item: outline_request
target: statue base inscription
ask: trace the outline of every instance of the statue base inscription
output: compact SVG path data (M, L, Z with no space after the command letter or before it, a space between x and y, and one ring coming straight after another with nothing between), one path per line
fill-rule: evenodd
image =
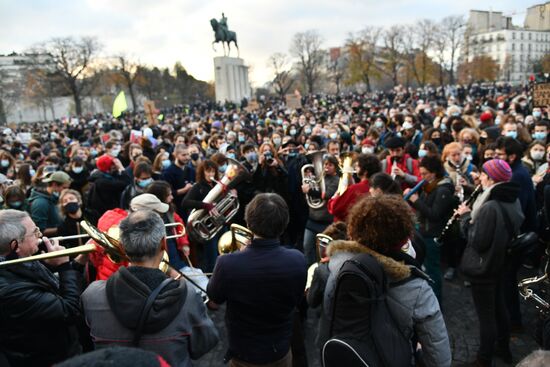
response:
M244 60L240 58L230 57L225 56L223 57L214 57L215 77L215 87L216 101L223 103L226 101L230 101L236 103L240 103L244 97L250 100L251 94L251 90L248 77L248 67L244 64Z

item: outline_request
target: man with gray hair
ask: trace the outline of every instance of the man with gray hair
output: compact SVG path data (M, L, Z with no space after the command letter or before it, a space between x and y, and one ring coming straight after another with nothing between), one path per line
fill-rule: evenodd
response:
M22 264L12 265L0 268L0 356L0 364L4 365L7 361L9 366L49 366L81 352L75 322L80 315L81 271L86 260L86 256L80 255L76 260L80 265L71 264L68 256L43 261L55 272L59 273L59 279L39 261L30 261ZM0 263L17 258L26 258L38 252L38 244L42 234L27 212L9 209L0 211ZM64 248L44 237L43 241L49 253L65 249Z
M120 241L130 261L130 267L121 267L107 280L94 281L82 294L82 302L92 338L97 349L117 345L130 345L158 353L173 367L192 366L190 358L197 359L214 347L219 339L217 330L206 314L206 310L201 297L184 279L171 279L159 269L166 246L166 233L164 223L158 214L149 210L139 210L132 213L120 223Z

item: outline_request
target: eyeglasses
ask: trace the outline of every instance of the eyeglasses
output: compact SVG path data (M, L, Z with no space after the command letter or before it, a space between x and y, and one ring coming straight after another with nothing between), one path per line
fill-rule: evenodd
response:
M42 233L40 229L37 227L36 226L31 234L29 234L25 235L25 239L27 237L33 236L33 234L36 238L40 238L42 237Z

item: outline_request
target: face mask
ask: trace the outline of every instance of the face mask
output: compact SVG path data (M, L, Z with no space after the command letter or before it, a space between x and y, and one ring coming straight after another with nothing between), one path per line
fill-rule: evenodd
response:
M495 121L495 125L499 125L501 121L501 119L500 118L496 118Z
M256 162L258 158L256 152L250 152L246 154L245 157L246 158L248 162Z
M268 152L264 153L264 156L266 160L274 158L273 157L273 156L271 152Z
M120 151L119 149L113 149L112 151L111 149L111 154L113 157L117 157L119 155Z
M4 168L9 166L10 162L9 160L2 159L0 163L3 168L4 166Z
M79 174L83 171L83 167L81 166L76 166L78 167L73 167L72 169L73 173L78 174Z
M441 139L439 138L433 138L432 140L434 144L439 145L441 143Z
M356 132L355 135L360 138L363 137L363 133L360 133Z
M238 141L242 143L243 142L245 141L245 137L243 136L238 136Z
M423 157L427 156L427 150L423 149L419 149L418 152L418 156L419 158L423 158Z
M312 134L310 133L312 132L311 128L305 128L304 131L306 135Z
M293 158L297 156L297 153L295 152L290 152L289 154L288 152L288 157L291 158Z
M460 116L460 112L453 112L452 115L453 116L455 117Z
M24 160L25 158L26 157L22 154L19 155L19 160Z
M91 148L90 153L92 157L96 157L98 153L96 149L92 149Z
M380 129L384 127L384 122L381 120L377 120L375 123L375 127L379 128Z
M277 123L278 125L282 125L283 123L283 119L277 119Z
M31 177L35 175L36 173L37 172L33 169L30 169L29 172L29 174Z
M295 134L296 136L297 131L295 129L291 129L290 131L290 135L294 136Z
M56 191L55 190L52 194L53 197L58 198L59 198L60 194L60 193Z
M440 128L442 131L446 131L447 129L447 128L446 124L442 123L440 126Z
M541 117L541 111L533 111L532 116L538 119L539 118Z
M72 202L65 204L64 207L65 212L69 213L70 214L74 214L79 210L80 206L78 202Z
M364 154L370 154L374 153L374 148L369 146L365 146L367 147L362 147L361 152Z
M304 146L305 149L307 150L309 148L310 144L309 143L305 143Z
M192 153L190 156L193 161L197 161L199 158L199 154L197 153Z
M480 137L479 140L480 144L485 144L487 139L486 137Z
M236 159L236 157L235 153L228 153L226 154L227 158L234 159Z
M333 140L337 139L338 135L337 133L331 133L330 136L331 139Z
M464 157L471 162L473 160L473 156L470 154L465 154Z
M533 159L534 160L538 161L543 159L545 153L542 151L531 151L531 156Z
M273 143L278 146L279 145L281 144L281 139L279 138L275 138L274 140L273 138Z
M171 162L169 159L164 159L166 160L162 160L162 167L164 168L168 168L170 166Z
M23 202L21 201L14 201L9 203L8 202L8 206L12 207L10 208L18 209L22 206Z
M151 178L146 179L142 180L137 183L140 188L144 188L148 186L154 180Z
M224 173L225 173L225 172L227 169L227 164L225 164L219 167L218 168L219 172Z
M425 114L427 114L431 113L431 109L429 108L425 108L424 111Z
M401 132L397 132L396 135L398 137L402 137L402 133Z
M517 137L517 131L508 131L507 133L506 131L506 136L509 137L516 139Z
M532 134L533 139L538 140L545 140L547 135L545 132L536 132Z

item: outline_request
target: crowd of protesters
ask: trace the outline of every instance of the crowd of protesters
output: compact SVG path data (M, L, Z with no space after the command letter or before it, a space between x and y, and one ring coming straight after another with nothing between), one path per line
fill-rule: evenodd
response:
M439 304L444 297L442 281L456 279L462 267L464 286L470 286L480 323L479 365L489 365L495 355L510 363L509 333L523 329L517 286L517 272L522 264L529 267L540 265L548 228L547 207L550 203L549 147L550 107L534 107L529 88L504 85L474 85L416 89L396 87L390 91L364 94L312 95L301 97L302 107L291 109L277 98L258 98L258 109L228 103L221 105L205 102L159 110L159 118L128 112L116 119L108 115L81 116L2 128L0 140L0 191L3 208L27 212L44 237L67 236L83 233L78 223L85 218L105 232L141 205L157 212L165 223L185 222L194 209L216 214L215 203L203 201L224 175L233 159L241 163L250 175L231 189L237 196L241 208L231 222L246 225L245 208L259 193L275 193L282 197L291 216L280 238L281 245L303 251L307 266L321 260L315 248L315 236L335 222L348 222L354 205L364 197L385 194L410 194L407 201L416 218L412 240L416 251L412 257L431 279L429 283ZM169 260L179 268L195 264L208 274L216 265L219 234L199 245L189 235L166 243ZM498 242L511 240L502 212L508 211L517 233L536 232L541 239L536 250L510 262L498 247ZM322 152L323 172L314 172L324 178L323 189L303 182L302 168L317 150ZM109 278L120 266L94 254L86 274L88 281ZM489 267L471 270L463 253L487 253L478 244L491 248ZM442 245L436 241L457 208L464 222ZM471 209L460 206L480 184L484 190L484 201ZM351 181L340 191L344 157L353 157ZM446 350L433 351L433 364L451 359ZM308 207L307 196L324 201L322 207ZM502 202L505 209L484 206L490 197L496 202ZM418 193L409 192L424 179L426 183ZM81 245L85 240L67 242L67 247ZM0 345L11 337L0 332ZM498 219L486 213L496 209ZM439 313L437 301L429 307ZM2 260L11 258L2 250ZM63 354L65 358L75 353L71 350Z

